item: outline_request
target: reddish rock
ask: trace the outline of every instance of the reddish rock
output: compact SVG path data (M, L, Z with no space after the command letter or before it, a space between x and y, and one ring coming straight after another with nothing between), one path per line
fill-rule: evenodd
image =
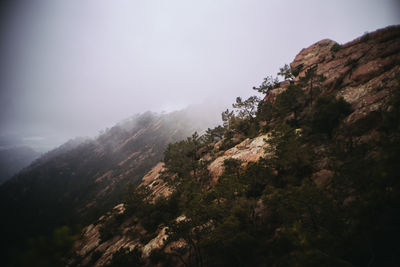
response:
M330 57L331 55L330 51L333 45L338 44L333 41L328 39L324 39L314 44L307 48L301 50L299 54L295 57L294 61L290 65L291 69L301 71L308 69L310 67L320 63L326 61L327 57Z
M393 65L393 59L391 58L380 58L372 61L367 62L364 64L362 64L354 69L351 76L352 80L358 83L364 83L371 79L371 78L379 75L382 73L392 65Z
M290 65L298 74L293 82L297 83L309 68L317 66L317 74L325 75L326 79L322 84L322 93L329 93L343 98L352 105L353 111L345 120L348 125L363 119L368 120L374 119L374 114L379 119L380 110L389 110L388 101L394 90L398 90L400 83L398 79L400 75L400 26L393 26L363 36L341 46L337 50L337 43L328 39L320 41L301 51ZM112 212L101 217L96 224L90 225L84 229L83 238L75 247L75 253L81 257L80 261L84 264L90 261L94 253L101 252L101 256L93 266L105 266L111 259L113 254L121 248L127 248L131 250L138 247L142 252L144 258L148 257L153 250L163 248L168 237L166 226L158 230L157 236L145 244L141 244L139 239L130 238L129 232L134 230L144 236L145 230L137 223L133 223L134 218L123 223L120 228L121 235L117 235L111 239L101 243L99 230L110 217L123 213L126 208L121 204L115 207ZM271 136L267 134L251 139L247 139L225 151L219 151L222 141L214 145L215 159L207 166L214 184L216 184L224 169L223 164L225 159L232 158L242 160L244 167L247 163L256 161L263 157L268 158L273 150L267 141ZM148 173L143 178L141 186L148 186L152 193L150 201L154 201L157 197L170 195L172 190L163 180L160 174L164 169L163 163L159 163ZM334 176L333 172L329 170L328 158L324 156L326 152L324 146L314 147L314 151L320 159L313 164L314 170L312 178L317 187L326 187ZM281 82L279 87L271 90L265 95L265 102L274 103L277 96L288 88L291 82ZM256 223L261 222L268 211L260 199L254 209L254 216ZM352 138L352 142L359 144L365 143L377 138L377 133L372 129L368 134ZM164 251L170 252L188 246L182 239L167 245ZM109 173L98 177L97 182L109 179ZM343 204L347 205L356 199L352 196L345 199ZM176 221L186 220L186 216L179 216ZM202 160L212 160L211 155L207 155ZM296 129L296 134L301 135L303 129ZM123 161L119 165L124 165L129 162ZM275 231L279 235L280 227ZM276 176L278 170L273 170ZM239 140L241 136L234 137Z
M265 142L270 138L270 134L266 134L257 137L253 139L247 139L232 148L231 148L224 152L224 154L216 158L213 162L208 165L208 169L212 178L213 184L216 184L218 181L218 177L222 174L224 170L223 165L225 160L231 158L236 159L242 161L244 165L250 162L254 162L258 161L262 157L267 156L266 149L269 148L269 143Z
M400 26L393 26L368 34L369 38L361 37L354 40L341 46L338 51L332 51L332 47L337 43L331 40L322 40L301 51L290 65L293 70L297 70L299 74L294 81L298 81L300 76L304 76L305 71L310 68L318 65L317 74L323 74L327 79L324 84L329 90L333 86L337 88L342 85L342 81L346 80L353 85L358 85L367 82L369 79L386 71L400 63Z
M264 101L265 101L271 104L274 104L276 100L277 95L278 95L287 89L285 88L279 87L268 91L264 99Z
M323 74L326 79L322 84L323 93L332 93L345 98L345 100L352 104L354 112L345 120L350 124L364 117L371 112L385 107L391 91L399 86L395 84L396 77L400 72L400 26L392 26L365 35L341 46L337 49L331 48L338 43L327 39L320 41L301 51L290 65L292 69L298 72L294 82L298 83L301 78L309 68L317 66L317 74ZM282 88L271 90L266 96L265 101L273 103L277 95L283 91Z

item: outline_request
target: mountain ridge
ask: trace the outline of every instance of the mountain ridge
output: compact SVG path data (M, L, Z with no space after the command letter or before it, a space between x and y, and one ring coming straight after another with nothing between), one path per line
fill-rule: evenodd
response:
M264 101L259 104L256 118L259 131L256 135L242 128L240 119L227 111L228 118L224 139L207 142L194 136L182 142L168 146L163 163L159 163L143 177L143 182L130 198L142 204L127 200L83 230L84 238L75 244L76 257L69 266L118 266L122 264L171 266L217 266L231 264L258 266L268 263L289 266L297 265L304 266L327 264L331 266L389 266L396 261L394 250L389 249L395 238L388 236L384 227L391 227L392 235L397 236L400 231L396 225L395 211L388 212L385 225L361 222L365 217L349 214L367 212L356 205L363 205L372 210L380 201L369 196L363 186L384 196L388 187L394 195L379 209L394 205L399 188L397 183L378 174L364 179L353 171L364 173L357 166L363 166L367 172L373 172L366 162L373 162L377 169L391 167L389 177L396 177L399 169L380 155L390 158L398 156L398 127L387 125L396 121L400 83L400 26L391 26L360 37L343 45L327 39L316 43L300 51L289 67L294 76L280 83L269 79L257 89L266 91ZM190 162L192 156L185 157L186 147L201 142L194 161L198 165L187 172L174 156ZM328 212L335 214L337 213L350 221L342 227L355 227L349 231L336 229L323 221L341 226L341 218L332 218ZM159 221L153 222L156 227L148 225L148 216L140 212L149 202L156 210L148 209ZM355 248L346 247L351 253L331 248L323 242L333 242L332 246L343 246L346 242L354 243ZM255 231L269 241L256 241L248 236L232 237L237 234L231 227L241 234L250 235ZM363 227L368 230L370 246L357 242L365 233L357 232ZM273 227L272 221L280 218L294 221L293 225L281 223ZM229 212L221 207L234 209L225 221L219 222L221 216ZM253 222L255 229L242 222L230 221L234 218ZM165 217L157 215L156 209L165 209ZM173 203L179 207L177 211L162 202ZM382 220L380 213L374 210L374 220ZM256 228L272 227L271 233L261 231ZM330 229L337 237L326 235L324 228ZM276 252L256 253L264 247ZM242 179L243 187L237 185L236 177ZM374 188L374 184L382 184L383 189ZM188 203L176 203L176 198ZM243 121L256 120L250 116ZM349 235L348 239L340 236L344 233ZM294 215L283 217L283 212ZM229 206L230 200L237 205ZM239 200L236 195L248 200ZM222 193L222 198L215 197Z
M202 135L195 133L187 138L169 143L154 162L148 164L137 181L139 186L128 190L124 201L114 203L93 216L93 220L83 228L80 238L73 238L72 251L68 249L54 261L61 266L322 266L395 266L400 252L396 245L400 235L399 222L400 192L398 160L400 153L399 119L400 115L400 26L392 26L363 36L343 45L330 40L322 40L300 51L291 64L282 68L280 72L285 81L267 77L256 90L265 94L262 100L254 97L244 100L238 97L232 111L227 109L222 115L224 124L208 130ZM143 135L140 129L121 139L115 136L126 136L123 130L117 128L108 130L98 142L104 142L103 148L90 150L100 158L128 146L131 140ZM116 159L112 157L106 159L117 164L111 168L106 165L103 172L94 174L92 181L102 182L104 192L113 185L108 173L117 170L141 155L141 151L131 150ZM129 173L120 170L115 177L124 179Z
M3 236L2 246L7 254L7 246L18 245L23 247L25 239L39 235L47 235L56 227L64 225L87 224L122 200L128 186L135 186L147 171L162 158L162 154L168 143L177 141L184 138L194 131L206 129L206 122L193 121L194 115L184 111L178 111L167 114L158 114L149 112L134 116L101 133L97 138L76 138L43 155L10 180L3 184L0 188L0 206L7 215L7 219L0 222Z
M15 146L11 147L8 146L0 148L0 185L13 177L12 176L16 174L21 170L29 165L33 161L41 155L29 146Z

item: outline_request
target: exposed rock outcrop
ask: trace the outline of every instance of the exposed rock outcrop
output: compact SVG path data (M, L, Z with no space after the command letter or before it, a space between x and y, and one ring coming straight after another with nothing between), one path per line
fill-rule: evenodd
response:
M322 82L322 87L323 93L335 94L338 97L342 96L347 102L351 103L354 111L347 119L347 123L353 123L360 119L377 110L386 108L387 101L391 94L391 90L397 85L396 77L400 71L400 26L391 26L365 35L345 44L341 45L331 40L327 39L320 41L301 51L290 65L292 70L297 74L294 83L300 82L300 78L305 76L305 72L311 68L316 67L316 73L324 76L326 80ZM267 94L265 100L271 103L274 103L276 96L287 88L286 83L282 83L278 88L271 90Z
M301 51L290 65L297 74L292 83L298 84L308 69L316 67L317 73L323 75L326 79L321 83L322 94L331 94L337 97L342 97L352 105L352 113L344 119L348 126L375 113L374 112L388 109L388 102L394 88L399 86L400 78L400 26L394 26L365 35L341 46L333 41L328 39L320 41ZM159 249L171 250L171 246L184 247L185 243L180 240L165 246L168 235L167 227L161 226L149 242L141 244L138 239L134 239L127 234L133 228L127 223L121 225L121 233L101 244L99 230L106 218L100 218L97 225L91 225L85 228L83 241L77 245L76 252L83 258L82 266L89 263L95 251L102 252L101 257L95 262L95 266L103 266L110 261L112 254L122 248L132 250L140 245L143 258L148 258L152 251ZM271 138L271 134L263 134L252 139L248 138L235 146L225 151L216 153L216 159L208 154L201 159L209 163L207 169L214 185L218 183L218 179L224 170L224 160L231 158L240 160L244 166L251 162L257 162L260 158L270 156L270 145L267 141ZM152 191L150 202L154 201L157 197L169 195L173 192L162 178L160 173L165 169L163 163L158 163L153 169L144 176L140 186L146 186ZM335 174L328 168L328 158L324 156L326 152L323 145L316 145L313 149L319 161L314 163L311 177L317 187L324 188ZM288 88L290 82L285 81L277 88L270 90L264 100L274 104L277 96ZM254 209L255 222L262 221L267 209L259 199ZM358 139L365 142L374 137L373 128L370 132ZM124 213L124 205L118 205L113 210L114 214ZM214 145L214 150L219 150L222 140ZM295 134L302 135L302 129L296 129ZM175 220L180 220L186 218L182 216ZM105 178L100 176L100 180ZM140 232L140 228L135 230Z
M239 160L245 165L249 162L255 162L257 161L266 154L266 149L270 145L265 141L269 139L269 134L265 134L257 137L253 139L248 138L239 144L225 151L223 155L216 158L208 167L210 173L214 184L218 182L218 177L222 174L223 170L223 164L226 159L231 158Z
M119 204L113 208L112 212L99 218L96 224L92 224L84 228L81 240L75 244L74 250L78 258L71 261L71 265L76 264L75 261L79 261L78 266L85 266L89 265L94 266L104 266L110 262L114 253L123 248L125 248L131 251L139 244L138 240L133 238L129 234L135 227L130 225L130 221L127 221L120 226L120 234L116 235L112 238L103 242L102 243L100 231L103 226L104 228L104 223L112 217L121 214L125 212L125 208L123 204ZM97 255L99 255L97 259Z
M152 199L152 201L156 200L159 197L165 197L169 196L172 192L171 188L169 188L167 184L161 177L161 172L165 170L164 167L164 163L160 162L155 166L142 178L142 182L139 186L146 186L150 188L152 193L151 195Z
M378 76L394 67L399 65L400 61L400 26L392 26L387 28L370 33L368 33L363 36L345 44L339 45L335 42L331 40L322 40L301 51L290 65L292 69L299 73L295 80L298 81L301 76L304 76L306 70L317 65L318 66L317 73L322 74L327 78L323 85L329 90L336 89L340 87L355 86L365 83L371 79Z

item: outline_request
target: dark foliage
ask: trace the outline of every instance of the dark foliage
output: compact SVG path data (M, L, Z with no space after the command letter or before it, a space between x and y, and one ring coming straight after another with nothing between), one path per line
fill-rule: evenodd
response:
M398 165L400 154L399 122L400 118L399 92L393 92L389 110L379 110L355 124L346 127L345 118L352 112L351 107L343 98L321 95L323 75L317 74L317 68L306 70L306 76L296 85L292 84L277 97L274 104L259 103L256 111L256 98L246 100L238 99L234 105L235 110L223 112L224 126L208 129L203 137L196 133L185 140L170 144L165 151L164 158L166 170L163 174L165 179L174 190L172 195L149 201L151 197L149 188L141 187L131 190L126 199L126 211L123 215L110 217L101 230L102 239L106 240L117 234L123 220L133 216L147 232L140 239L143 245L156 236L159 229L166 226L168 235L165 246L152 252L146 263L142 260L138 251L119 250L114 256L109 266L139 266L144 264L168 266L182 265L187 266L396 266L399 261L400 250L397 244L400 237L400 169ZM215 143L223 139L223 150L246 138L250 138L260 133L259 122L267 122L270 134L267 151L269 156L248 164L233 158L224 159L223 170L216 184L211 185L204 154L211 155ZM316 172L322 169L331 174L323 184L317 182ZM370 134L373 130L375 139L365 143L355 143L353 139ZM266 79L265 84L258 89L262 92L268 91L274 86L270 79ZM292 79L291 71L288 66L280 71L288 79ZM177 240L182 244L178 247L172 246Z
M24 245L27 239L41 235L50 239L53 229L65 225L72 226L76 224L87 225L94 222L98 218L123 200L124 193L129 184L136 186L144 175L160 160L168 143L175 142L184 138L193 132L193 123L185 113L177 112L165 115L159 115L148 113L137 116L103 132L96 140L89 140L71 141L43 156L23 171L0 187L0 207L8 219L0 220L0 255L6 260L12 251L22 251L28 249ZM115 234L108 228L102 229L102 238L107 239Z
M341 49L341 45L337 43L336 43L331 47L331 51L335 53L339 51Z
M224 171L215 187L206 190L202 187L192 172L177 170L177 173L185 173L185 177L175 188L179 194L182 213L186 216L185 220L178 222L171 220L169 226L170 242L180 239L186 241L187 246L173 253L162 255L162 251L157 252L157 262L162 262L169 257L190 266L396 266L399 252L396 242L400 236L400 204L399 171L397 160L400 155L399 117L398 98L394 97L390 111L372 115L368 120L374 122L372 126L367 123L355 124L347 129L343 127L343 119L352 112L350 105L341 98L337 99L331 96L316 96L324 78L313 69L309 71L308 76L299 86L292 85L278 96L275 105L260 103L254 121L276 122L269 126L273 136L268 140L273 157L244 165L236 159L224 160ZM313 178L315 163L324 157L333 176L329 183L322 187L315 184ZM354 133L360 136L379 129L379 138L370 144L358 145L351 142ZM246 133L231 115L229 120L231 129ZM325 153L314 153L317 146L324 147ZM315 101L303 93L313 90ZM286 120L292 113L294 121ZM182 159L172 158L176 162ZM297 131L295 127L305 130Z
M343 98L336 99L335 97L331 96L323 96L318 98L315 105L314 110L312 121L312 130L316 133L327 134L325 135L331 136L333 131L338 125L347 115L351 113L351 105L346 102Z
M292 113L293 113L295 121L297 118L297 116L301 108L304 107L306 99L303 90L298 86L294 85L290 85L286 90L277 96L276 101L276 113L278 117L283 118L284 118Z
M143 262L141 258L141 252L136 248L135 248L131 251L130 252L128 248L123 248L119 250L113 255L111 262L106 266L109 267L130 267L143 266Z

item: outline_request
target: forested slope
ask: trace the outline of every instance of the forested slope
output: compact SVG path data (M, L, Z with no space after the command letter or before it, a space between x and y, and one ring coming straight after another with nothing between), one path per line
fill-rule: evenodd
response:
M264 94L263 100L255 96L245 100L237 97L232 109L222 113L224 124L200 136L196 133L186 140L171 144L166 149L163 160L143 178L142 184L128 195L125 201L84 229L83 238L75 244L73 258L68 262L70 266L344 266L395 266L399 263L400 213L400 191L398 159L400 155L400 26L393 26L363 36L342 46L331 40L324 40L302 50L291 64L280 69L281 82L270 75L255 90Z

